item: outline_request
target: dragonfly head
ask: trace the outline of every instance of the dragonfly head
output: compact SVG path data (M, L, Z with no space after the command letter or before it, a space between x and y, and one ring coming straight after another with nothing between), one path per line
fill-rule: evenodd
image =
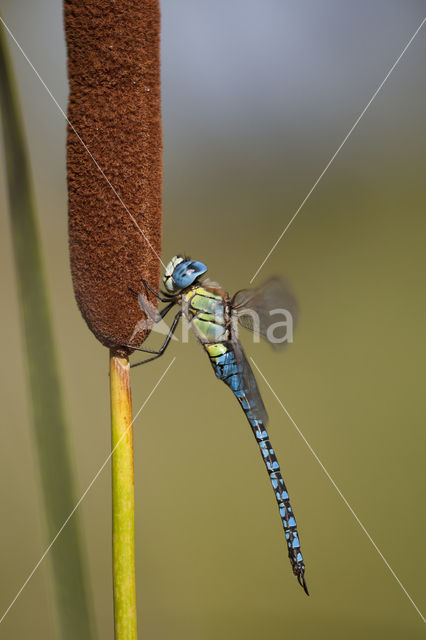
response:
M203 263L186 258L178 255L173 257L166 268L163 280L166 290L171 293L176 293L180 290L184 289L194 283L196 279L207 271L207 267Z

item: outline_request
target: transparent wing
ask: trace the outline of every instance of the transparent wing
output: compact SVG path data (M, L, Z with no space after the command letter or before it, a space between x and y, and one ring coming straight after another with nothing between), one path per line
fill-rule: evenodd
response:
M238 291L232 299L231 304L233 312L242 326L262 336L275 348L280 348L292 340L292 335L298 319L298 309L296 300L289 286L280 277L272 277L255 289L247 289Z
M236 358L239 371L242 377L243 388L249 405L249 409L253 411L257 419L261 420L266 426L268 422L268 416L252 370L240 343L237 338L232 338L233 348Z

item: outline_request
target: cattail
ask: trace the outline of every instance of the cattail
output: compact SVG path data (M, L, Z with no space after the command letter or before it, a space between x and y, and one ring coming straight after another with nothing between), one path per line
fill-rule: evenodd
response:
M65 0L65 26L68 49L68 69L70 81L68 151L69 224L71 268L76 299L84 319L98 340L111 349L110 368L112 430L114 611L116 639L137 639L134 567L134 526L133 449L128 350L121 348L133 338L132 344L138 344L146 337L147 329L137 329L142 313L133 291L148 293L141 282L144 277L153 289L158 289L160 268L161 212L161 129L159 63L160 14L158 0L122 0L116 3L109 0Z
M69 227L71 267L75 295L82 314L92 332L105 346L114 347L128 342L141 315L141 310L131 289L141 291L141 279L145 278L157 290L159 284L161 240L161 125L159 71L159 9L157 0L122 0L118 3L110 0L65 0L65 13L70 91L68 115L70 123L67 146L68 150ZM137 337L139 343L147 336L140 333Z

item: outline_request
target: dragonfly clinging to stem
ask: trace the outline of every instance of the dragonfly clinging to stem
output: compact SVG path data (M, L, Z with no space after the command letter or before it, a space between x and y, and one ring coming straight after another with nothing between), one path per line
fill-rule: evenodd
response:
M260 449L276 498L286 539L289 557L293 572L305 592L309 595L305 579L305 566L300 547L297 525L277 459L266 429L268 418L255 378L238 339L238 322L247 328L257 331L274 346L282 344L282 340L274 338L271 311L287 309L295 313L296 309L294 298L282 281L274 276L257 289L240 290L231 298L222 287L203 278L208 268L202 263L183 256L174 256L167 266L163 279L165 290L157 293L144 280L144 285L166 306L159 312L153 312L145 296L138 294L140 306L153 322L159 322L175 306L179 307L162 347L157 351L123 345L152 355L146 359L133 365L138 366L160 357L165 351L182 316L186 319L208 356L217 377L229 386L238 400L248 420Z

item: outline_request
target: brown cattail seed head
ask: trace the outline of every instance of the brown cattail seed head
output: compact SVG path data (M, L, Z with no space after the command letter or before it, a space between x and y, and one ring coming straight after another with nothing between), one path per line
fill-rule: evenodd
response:
M65 28L68 51L68 69L70 88L68 115L67 163L69 198L69 234L71 267L75 295L82 314L93 333L105 346L112 347L128 343L143 314L130 288L138 292L146 292L141 280L145 278L156 291L159 285L161 238L161 129L159 60L160 16L158 0L119 0L65 0ZM146 336L147 330L137 332L132 344L139 344Z

